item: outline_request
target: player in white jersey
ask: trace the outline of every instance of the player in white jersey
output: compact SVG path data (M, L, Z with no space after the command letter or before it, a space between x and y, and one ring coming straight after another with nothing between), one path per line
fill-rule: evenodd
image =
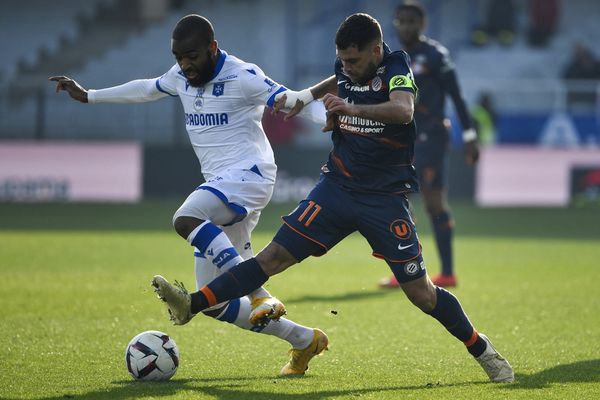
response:
M130 103L151 101L170 96L178 96L184 108L186 128L206 182L192 192L173 216L174 229L194 247L196 282L198 290L218 275L253 255L250 243L250 236L258 221L262 209L266 206L272 195L276 174L273 152L261 125L261 118L265 106L273 107L276 95L288 89L267 77L259 67L241 60L218 48L211 23L205 18L198 15L188 15L177 22L172 35L172 50L177 62L168 72L158 78L134 80L119 86L97 90L87 90L65 75L48 78L57 82L57 91L66 90L72 98L85 103ZM217 305L203 313L219 320L235 324L241 328L277 336L289 342L293 347L292 358L282 373L304 373L313 347L318 343L322 347L325 335L322 331L305 327L281 317L285 312L284 305L262 288L247 296Z

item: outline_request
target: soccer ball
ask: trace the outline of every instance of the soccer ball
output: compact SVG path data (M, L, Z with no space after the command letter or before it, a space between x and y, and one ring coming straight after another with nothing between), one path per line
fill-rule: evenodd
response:
M134 379L141 380L157 381L170 379L176 373L179 363L179 350L174 340L164 333L159 331L145 331L135 336L129 343L125 352L125 358L127 369Z

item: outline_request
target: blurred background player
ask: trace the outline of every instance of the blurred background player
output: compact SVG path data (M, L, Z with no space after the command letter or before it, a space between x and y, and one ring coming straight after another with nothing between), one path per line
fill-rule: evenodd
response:
M453 239L454 223L447 201L447 173L450 141L449 130L449 121L445 115L445 98L448 94L453 102L463 130L463 137L466 161L471 165L477 162L479 154L477 139L465 102L461 94L454 68L447 49L435 41L423 35L426 25L426 13L419 3L408 2L397 6L394 21L394 26L404 49L410 56L411 66L419 92L414 115L417 127L417 139L415 145L415 163L425 208L431 222L441 264L442 272L431 278L435 285L443 287L453 287L457 285L457 279L454 273L452 243ZM395 288L400 286L393 275L379 282L379 286L385 288Z
M600 61L591 49L583 43L579 42L574 44L572 51L571 57L562 72L562 78L566 81L574 83L581 81L587 82L583 86L587 86L592 81L596 81L600 80ZM568 89L567 98L567 103L571 109L577 109L578 106L585 105L592 107L596 106L597 98L597 93L589 90L582 90L580 85L575 84L573 87Z
M493 147L496 141L496 129L497 117L492 96L490 92L484 91L479 94L478 99L471 110L472 120L475 127L480 145L484 147Z
M482 46L488 44L491 38L495 38L498 42L504 46L509 46L513 44L514 40L517 20L515 0L488 0L486 9L484 22L471 33L472 44Z
M200 288L231 267L252 256L250 236L258 221L261 211L270 200L275 182L276 167L272 150L260 123L264 107L273 105L276 94L283 92L286 88L269 79L260 68L228 54L217 46L212 25L207 19L198 15L188 15L177 22L172 34L172 51L177 63L167 72L159 78L134 80L119 86L97 90L86 90L73 80L64 76L56 76L49 79L57 82L57 91L64 90L73 98L84 103L131 103L151 101L169 96L179 97L184 108L186 128L206 181L191 193L174 215L173 224L176 232L194 246L196 285ZM289 342L294 349L304 349L313 341L314 330L280 317L284 312L284 306L261 287L248 296L220 303L204 311L206 315L248 330L274 335Z

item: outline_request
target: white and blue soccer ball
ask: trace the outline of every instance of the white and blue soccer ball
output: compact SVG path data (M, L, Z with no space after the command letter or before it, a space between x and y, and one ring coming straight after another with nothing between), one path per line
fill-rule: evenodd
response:
M128 344L125 353L125 359L127 368L132 377L137 380L154 381L168 380L175 374L179 365L179 350L174 340L164 333L159 331L145 331L135 336Z

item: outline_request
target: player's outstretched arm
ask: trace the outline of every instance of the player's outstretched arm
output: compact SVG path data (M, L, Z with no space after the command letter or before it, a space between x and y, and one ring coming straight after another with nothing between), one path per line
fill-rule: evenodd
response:
M471 118L468 112L467 107L461 92L454 68L448 68L442 75L442 79L440 80L443 84L446 91L450 96L454 104L458 116L463 129L463 138L466 163L473 166L478 160L479 156L479 150L477 134L471 123Z
M281 111L288 110L283 120L287 120L297 115L303 110L305 103L304 101L311 102L315 98L309 99L308 97L303 101L293 94L288 97L287 91L281 94L276 96L276 100L273 106L272 113L275 114Z
M328 113L333 114L344 115L365 118L389 124L407 124L412 121L414 112L414 94L410 92L397 90L390 92L389 101L376 104L352 104L339 97L330 94L326 94L323 100L326 109Z
M335 76L332 76L309 88L297 92L288 90L277 95L273 108L273 112L275 113L285 109L289 110L284 119L287 120L299 114L307 104L316 99L320 99L328 93L333 94L337 94L337 81Z
M157 78L151 79L140 79L131 81L118 86L95 90L91 89L86 90L73 80L65 76L49 77L49 79L57 82L57 92L61 90L67 91L72 98L85 103L137 103L153 101L169 95L176 96L173 94L160 90L157 84Z
M463 131L463 139L464 145L465 157L467 164L472 165L476 164L479 158L479 147L478 142L477 135L476 131L472 128Z
M337 96L338 92L337 83L337 79L335 75L332 76L315 85L310 88L311 93L315 99L320 99L324 97L327 93Z
M77 83L77 82L70 78L65 76L53 76L48 78L51 81L57 82L56 89L57 93L62 90L67 92L70 96L72 98L83 103L88 103L88 94L87 90Z

